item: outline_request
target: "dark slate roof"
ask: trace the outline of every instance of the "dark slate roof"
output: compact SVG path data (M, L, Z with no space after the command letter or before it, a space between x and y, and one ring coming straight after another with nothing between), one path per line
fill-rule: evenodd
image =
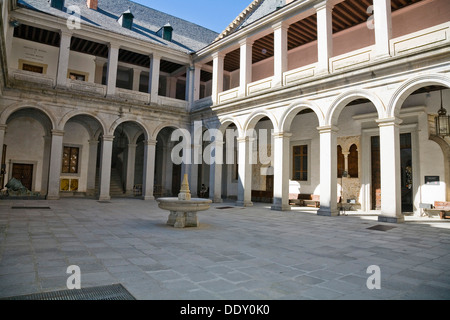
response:
M63 11L50 7L50 0L18 0L19 6L64 18L68 18L72 12L66 9L71 5L75 5L79 7L81 12L81 25L86 24L127 36L133 38L144 40L187 53L195 52L209 45L218 35L216 32L187 21L128 0L98 0L98 10L93 10L86 7L86 0L66 0L64 9ZM130 9L134 17L132 30L130 30L121 26L117 21L121 15L121 14ZM161 27L169 23L173 28L173 32L172 41L166 41L156 34Z
M249 14L239 27L237 30L241 29L250 24L262 18L275 11L279 8L285 5L285 0L263 0L255 10Z
M244 9L232 23L215 39L216 41L221 39L251 24L256 21L261 19L282 7L286 5L286 0L255 0L245 9Z

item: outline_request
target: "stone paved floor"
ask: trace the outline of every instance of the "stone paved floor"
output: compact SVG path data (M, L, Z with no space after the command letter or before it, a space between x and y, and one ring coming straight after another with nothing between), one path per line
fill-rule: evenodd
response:
M450 299L450 221L410 219L403 224L379 224L374 216L357 216L323 217L304 211L278 212L269 210L267 205L257 204L250 208L217 209L231 204L214 204L209 211L199 213L200 228L175 229L166 225L168 213L159 209L156 202L133 199L115 199L105 204L90 199L65 199L57 201L0 201L0 298L40 292L66 289L68 265L78 265L81 270L81 287L88 287L120 283L138 299L211 299L215 300L238 299L442 299ZM378 264L381 272L381 289L368 290L366 283L368 278L367 267ZM367 230L378 224L396 227L387 231ZM21 206L47 206L51 209L14 209L10 207Z

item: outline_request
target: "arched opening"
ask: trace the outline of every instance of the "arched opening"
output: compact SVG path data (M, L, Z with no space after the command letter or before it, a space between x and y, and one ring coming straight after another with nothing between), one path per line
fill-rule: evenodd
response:
M431 80L427 83L422 81L412 85L400 95L402 102L395 106L394 112L403 120L400 131L400 158L401 166L400 170L402 198L402 210L404 214L413 214L417 216L421 216L421 204L433 205L437 202L450 201L450 156L448 151L450 147L450 136L438 136L436 130L436 118L441 107L450 112L450 88Z
M339 129L337 133L337 183L338 209L346 211L359 211L368 212L372 210L381 210L382 193L381 186L381 165L380 160L379 129L377 121L379 117L379 112L373 102L362 94L351 96L347 99L344 99L337 114L333 116Z
M172 151L174 147L178 142L171 139L172 134L176 128L170 127L163 127L158 133L156 138L157 142L156 144L155 167L154 177L155 181L154 194L155 197L166 196L176 196L180 191L182 176L182 165L172 162Z
M43 112L34 108L24 108L16 111L11 114L6 121L7 129L4 137L4 141L2 157L2 188L6 185L9 180L13 178L20 180L23 185L31 192L42 195L46 195L48 191L50 162L51 144L52 137L51 132L53 128L50 118Z
M298 108L294 108L288 115L283 131L292 133L289 139L289 150L285 152L289 157L288 161L289 167L288 172L289 178L285 183L289 185L289 203L296 207L317 207L320 195L320 169L319 165L320 161L320 141L319 132L317 129L320 125L319 117L314 110L306 106Z
M237 143L238 131L237 127L234 123L230 123L225 127L223 129L223 156L222 174L221 191L221 198L231 201L237 201L238 183L238 171L239 167L238 160L238 147Z
M62 165L60 179L60 196L76 196L80 195L93 196L98 195L98 187L96 186L98 174L99 161L97 160L99 156L99 144L98 137L103 131L102 126L99 121L92 116L88 115L76 115L68 119L64 126Z
M114 131L114 137L112 149L111 168L110 191L110 196L115 197L142 196L142 187L144 179L144 154L146 135L145 129L138 123L131 121L126 121L119 124Z
M272 147L273 145L273 140L272 135L274 128L272 121L266 116L261 116L254 125L253 134L249 136L255 140L250 142L251 162L252 177L251 182L251 200L254 202L273 203L274 180L273 153Z

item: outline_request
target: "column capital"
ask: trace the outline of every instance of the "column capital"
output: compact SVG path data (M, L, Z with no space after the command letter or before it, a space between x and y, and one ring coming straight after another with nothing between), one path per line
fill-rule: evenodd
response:
M72 32L67 30L62 29L60 30L59 31L59 35L62 37L67 37L69 38L73 36L73 33Z
M392 126L397 126L401 124L404 121L400 119L395 117L391 117L389 118L384 118L375 120L379 127Z
M212 55L213 59L217 59L216 58L220 59L224 59L225 55L224 53L220 52L216 52L212 53Z
M111 141L111 143L114 139L114 135L103 135L102 140L105 141Z
M65 131L63 130L52 129L51 132L52 136L64 136Z
M325 9L332 10L334 6L334 5L333 1L328 0L324 0L324 1L315 5L314 6L314 7L316 10L317 11Z
M0 124L0 131L6 131L7 127L7 125L5 124Z
M98 145L99 141L97 140L89 140L89 144L92 145Z
M337 126L331 125L327 125L325 126L317 127L317 129L319 132L319 134L325 133L329 133L331 132L335 133L340 130L339 129Z
M157 140L149 139L144 141L144 145L151 146L155 146L157 144Z
M247 38L243 38L238 41L239 45L242 46L247 45L252 46L254 44L254 40L251 39L246 37Z
M243 136L245 137L238 137L236 138L238 143L251 142L257 139L255 139L255 138L247 136Z
M292 134L291 132L274 132L273 131L272 136L274 139L289 138L293 135Z
M109 42L107 45L109 49L120 49L121 45L119 43L113 42Z
M162 55L158 53L154 52L150 54L149 55L149 56L151 59L155 59L160 60L162 57Z
M272 29L274 30L283 29L288 30L289 24L285 21L279 21L273 24L272 25Z

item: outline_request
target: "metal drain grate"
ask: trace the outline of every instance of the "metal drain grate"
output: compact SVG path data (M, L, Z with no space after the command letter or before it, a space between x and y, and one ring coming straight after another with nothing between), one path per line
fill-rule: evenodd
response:
M47 206L12 206L11 209L36 209L34 210L39 209L43 209L50 210L51 208Z
M223 207L216 207L216 209L228 209L233 208L235 207L229 206L225 206Z
M396 227L392 226L380 225L376 225L368 228L366 229L372 230L383 231L387 231L392 229Z
M28 295L17 296L8 298L0 299L1 300L136 300L120 283L111 285L87 288L69 290L65 290L32 294Z

